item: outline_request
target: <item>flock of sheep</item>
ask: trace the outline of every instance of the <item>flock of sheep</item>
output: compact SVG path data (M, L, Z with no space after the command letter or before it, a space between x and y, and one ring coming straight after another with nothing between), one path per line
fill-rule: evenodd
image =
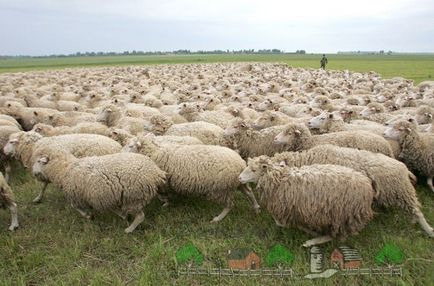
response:
M12 216L11 231L18 227L17 206L7 181L13 173L10 162L17 159L44 185L33 202L41 202L48 184L52 183L61 190L72 207L85 217L90 218L93 210L101 212L111 211L126 220L130 215L134 219L125 232L132 232L144 219L143 207L156 197L167 207L170 193L201 197L222 204L223 210L211 222L219 222L234 208L234 192L238 189L245 194L255 212L261 210L254 193L259 197L259 201L270 213L278 226L298 228L316 237L305 242L305 247L356 234L366 226L374 215L372 207L398 208L409 214L431 238L434 232L425 219L414 187L418 176L427 178L427 183L433 192L434 160L434 133L432 117L434 113L434 82L424 82L415 86L411 80L396 78L383 80L374 72L365 73L294 68L279 64L161 65L149 67L114 67L6 74L0 76L0 160L6 176L0 176L0 206L9 208Z

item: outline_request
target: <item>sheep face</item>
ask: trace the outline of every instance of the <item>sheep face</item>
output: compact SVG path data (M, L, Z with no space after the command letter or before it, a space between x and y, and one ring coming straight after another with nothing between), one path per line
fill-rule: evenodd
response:
M416 126L414 123L414 119L411 119L411 121L403 120L397 122L392 126L386 129L383 135L386 139L389 139L399 141L400 139L413 132L415 132Z
M237 134L243 130L249 129L246 123L242 120L235 120L235 122L232 122L232 124L224 130L224 135L225 137L229 137Z
M38 123L33 127L32 131L36 132L42 135L47 135L53 128L52 126Z
M293 141L294 141L295 137L299 136L303 133L302 132L297 126L288 126L288 127L277 135L276 136L274 139L274 143L277 144L288 144Z
M5 155L10 156L14 156L16 151L17 145L19 144L19 140L15 138L14 138L10 140L9 140L7 144L4 146L3 151Z
M264 101L257 106L257 110L260 111L264 111L268 110L271 106L272 105L272 101L270 100L266 100Z
M42 156L38 158L32 167L32 175L38 178L43 177L42 174L44 166L49 162L49 160L48 156Z
M417 114L415 115L415 119L418 124L427 124L431 122L432 122L432 117L433 117L431 113L427 112L422 114Z
M363 109L360 113L361 116L366 117L368 116L376 113L376 111L375 107L367 107Z
M97 115L96 120L97 122L101 122L106 123L111 113L113 112L111 108L103 108L100 113Z
M319 115L309 120L308 125L309 128L312 129L316 129L323 128L329 119L334 119L334 117L333 113L324 112Z
M252 126L254 129L259 130L272 125L272 122L276 120L276 119L275 115L271 114L268 114L264 113L264 114L254 121L253 125Z
M131 138L128 143L122 148L121 152L126 153L138 153L141 146L141 145L138 139L136 138Z
M263 164L261 165L259 164L255 161L249 158L248 161L248 165L242 172L239 176L239 180L242 184L251 183L257 183L262 173L267 169L267 165Z

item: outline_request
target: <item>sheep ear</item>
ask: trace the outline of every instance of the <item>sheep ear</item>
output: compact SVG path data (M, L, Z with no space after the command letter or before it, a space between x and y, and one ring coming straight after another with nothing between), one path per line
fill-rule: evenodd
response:
M371 107L371 110L376 111L378 110L374 107Z
M13 139L8 142L12 144L16 144L20 141L17 139Z
M301 133L302 132L298 129L297 128L294 132L295 134L300 135Z
M106 111L110 113L112 112L112 109L108 108Z
M413 129L409 128L404 129L409 133L413 132L412 131L412 130Z
M43 164L47 164L49 162L49 158L45 156L43 157L41 157L38 161Z

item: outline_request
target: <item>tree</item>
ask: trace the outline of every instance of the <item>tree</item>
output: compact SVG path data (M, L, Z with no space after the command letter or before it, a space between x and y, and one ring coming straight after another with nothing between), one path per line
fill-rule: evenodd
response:
M204 258L203 256L197 248L190 242L177 251L175 256L178 264L182 264L187 263L190 267L193 263L197 266L198 266L202 265Z
M377 255L375 258L376 263L379 265L386 264L384 263L391 264L400 264L403 262L404 258L404 254L400 248L393 244L386 244L382 249Z
M278 245L273 246L268 253L265 261L267 266L270 267L281 267L284 265L290 265L294 259L294 255L282 245L280 244L276 244Z

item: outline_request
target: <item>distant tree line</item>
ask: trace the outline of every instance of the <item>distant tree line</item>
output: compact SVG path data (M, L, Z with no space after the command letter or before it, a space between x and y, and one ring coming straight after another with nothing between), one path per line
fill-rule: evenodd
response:
M10 56L1 56L0 54L0 59L17 57L22 58L42 58L51 57L55 58L72 57L83 57L106 56L145 55L169 55L173 54L178 55L184 55L207 54L302 54L306 54L306 50L298 50L295 52L285 52L279 49L259 49L257 50L253 49L231 50L201 50L193 51L186 49L179 49L181 50L169 51L135 51L137 50L118 52L78 52L70 54L56 54L41 56L30 56L26 55Z

